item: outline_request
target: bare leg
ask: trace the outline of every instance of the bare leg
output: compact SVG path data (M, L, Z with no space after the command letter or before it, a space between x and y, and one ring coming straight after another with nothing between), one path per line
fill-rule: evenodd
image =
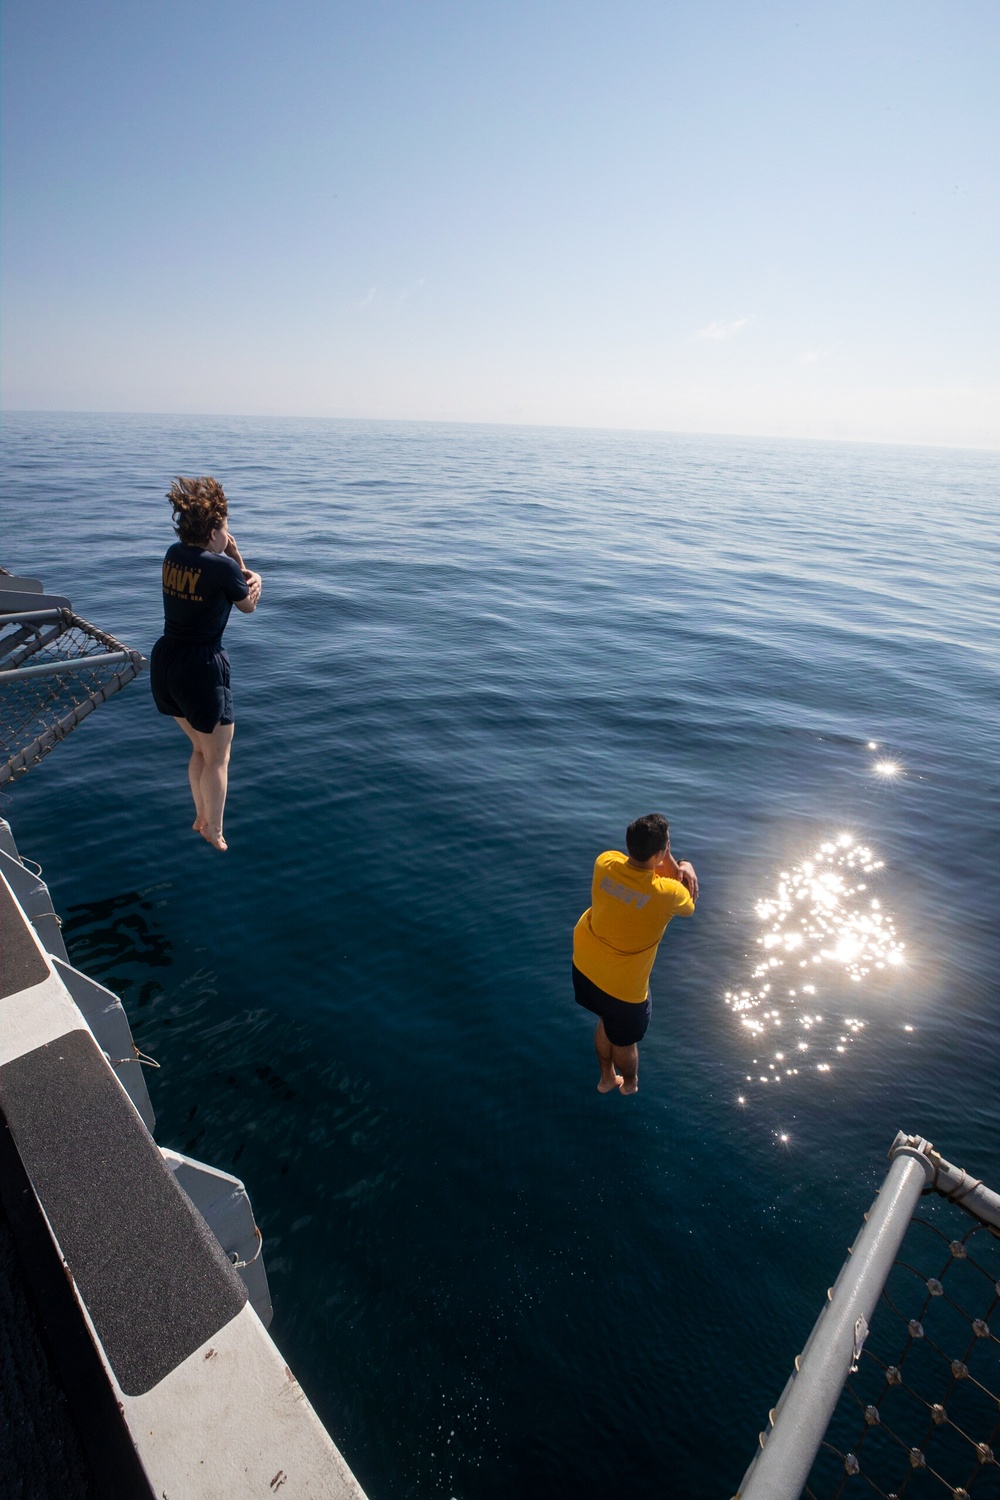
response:
M621 1071L622 1077L620 1092L625 1095L635 1094L638 1088L637 1076L638 1070L638 1048L635 1043L627 1047L612 1046L612 1063Z
M199 830L204 838L217 849L225 851L228 847L223 834L223 818L228 786L228 767L235 725L220 725L209 734L199 734L198 742L204 763L199 783L200 803L205 821Z
M228 847L223 835L223 817L228 785L228 766L235 725L218 725L210 734L194 730L187 720L178 717L177 722L192 743L192 752L188 767L189 781L195 805L196 816L193 828L218 850L225 851Z
M189 762L188 772L192 793L195 802L196 816L192 826L194 831L201 832L206 825L207 817L201 803L201 793L200 788L201 778L205 765L204 758L200 750L194 749Z
M200 833L206 825L207 821L202 801L201 786L201 777L205 767L204 756L198 742L198 736L186 719L177 717L176 721L188 737L192 744L192 751L188 766L188 778L195 806L196 817L192 826L193 830Z
M612 1046L605 1033L603 1020L599 1020L594 1035L594 1044L601 1071L601 1076L598 1086L598 1091L605 1094L610 1093L622 1084L623 1079L614 1069L612 1057Z

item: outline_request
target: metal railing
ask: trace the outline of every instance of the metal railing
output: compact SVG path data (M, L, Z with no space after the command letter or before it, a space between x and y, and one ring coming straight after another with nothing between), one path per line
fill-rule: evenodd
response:
M34 765L89 714L138 675L146 664L143 656L73 613L66 601L29 590L10 589L6 584L0 591L0 728L3 744L0 756L0 786ZM3 611L3 603L16 601L22 607Z
M922 1195L932 1192L959 1206L1000 1241L1000 1196L970 1174L946 1161L925 1138L898 1134L890 1150L891 1167L855 1241L777 1405L769 1414L769 1431L760 1434L760 1445L734 1500L800 1500L808 1480L832 1418L851 1375L857 1372L875 1313ZM966 1317L972 1346L987 1350L996 1376L991 1390L978 1379L970 1383L987 1398L984 1403L992 1427L980 1441L950 1419L943 1402L930 1402L914 1394L913 1401L928 1433L947 1426L959 1435L974 1478L992 1469L993 1494L1000 1494L1000 1474L994 1449L1000 1424L1000 1343L983 1317ZM939 1484L934 1493L966 1499L971 1481L951 1481L928 1464L925 1442L908 1443L889 1428L911 1476L922 1469ZM965 1361L937 1349L953 1390L971 1374ZM895 1365L878 1361L883 1391L902 1386L905 1351ZM857 1453L834 1449L843 1479L863 1473ZM879 1400L863 1404L863 1432L884 1426ZM922 1279L923 1306L945 1294L939 1277ZM906 1322L908 1347L924 1339L925 1331L919 1317ZM897 1494L901 1484L884 1490L877 1478L867 1476L866 1494ZM952 1240L948 1246L949 1257L960 1262L968 1257L964 1240ZM994 1310L1000 1300L1000 1283L985 1272Z

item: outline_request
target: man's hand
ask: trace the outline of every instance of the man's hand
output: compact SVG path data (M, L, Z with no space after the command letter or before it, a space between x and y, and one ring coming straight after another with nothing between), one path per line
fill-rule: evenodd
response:
M691 895L693 900L697 901L699 893L699 881L693 866L690 861L678 861L679 877Z
M244 573L249 589L249 598L255 606L259 601L262 588L262 582L261 575L246 569Z

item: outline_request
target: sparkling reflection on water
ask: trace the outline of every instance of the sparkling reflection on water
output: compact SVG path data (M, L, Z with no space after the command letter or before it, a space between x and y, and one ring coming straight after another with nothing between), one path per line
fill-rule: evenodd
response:
M844 832L821 842L814 852L778 874L774 894L756 904L756 915L763 927L747 979L724 997L755 1053L746 1083L776 1084L810 1071L828 1073L846 1059L848 1051L867 1026L852 986L886 982L904 963L905 944L897 937L894 919L879 893L885 863L869 845Z

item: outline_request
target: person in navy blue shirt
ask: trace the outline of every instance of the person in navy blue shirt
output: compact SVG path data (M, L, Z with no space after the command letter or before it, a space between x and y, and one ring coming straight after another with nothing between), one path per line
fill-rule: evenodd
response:
M246 615L255 611L261 592L261 576L248 569L228 528L228 504L221 485L211 477L193 479L178 477L167 494L178 539L167 551L162 568L164 631L150 655L151 694L160 713L175 718L193 746L187 770L196 813L193 828L215 848L226 851L223 823L234 722L229 659L221 640L233 606Z

